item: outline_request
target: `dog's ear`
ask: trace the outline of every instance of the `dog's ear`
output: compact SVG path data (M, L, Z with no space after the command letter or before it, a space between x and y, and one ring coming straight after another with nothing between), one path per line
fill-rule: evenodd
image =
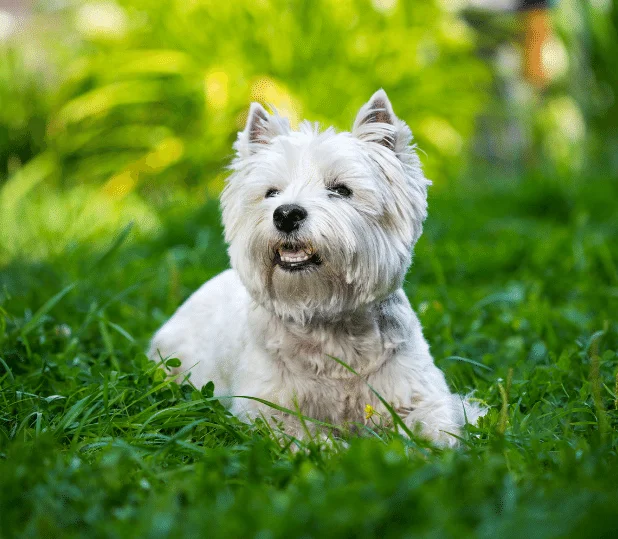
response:
M245 129L249 143L266 144L268 143L270 139L268 130L269 116L267 112L259 103L253 102L250 106L248 117Z
M353 134L362 140L376 142L394 151L398 151L398 138L401 128L406 125L395 116L390 102L385 91L381 89L374 93L368 102L362 106L357 115L352 131ZM405 144L409 143L408 139Z
M276 114L270 115L259 103L253 102L250 106L246 125L244 131L239 132L237 141L235 147L240 156L246 157L256 152L263 145L269 144L272 140L276 136L288 133L290 129L288 120Z

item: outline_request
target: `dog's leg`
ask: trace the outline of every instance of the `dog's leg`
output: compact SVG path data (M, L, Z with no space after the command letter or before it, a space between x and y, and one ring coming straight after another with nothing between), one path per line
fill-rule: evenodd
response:
M455 446L458 442L457 437L461 435L462 428L468 422L473 424L486 412L483 408L456 394L451 393L447 385L442 371L435 366L430 356L421 357L408 354L391 361L389 366L380 372L377 378L369 381L378 392L393 403L394 409L411 430L441 446Z

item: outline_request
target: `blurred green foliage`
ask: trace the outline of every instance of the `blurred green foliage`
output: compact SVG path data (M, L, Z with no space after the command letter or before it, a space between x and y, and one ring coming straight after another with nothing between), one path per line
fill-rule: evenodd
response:
M20 31L6 32L0 41L0 173L0 211L4 236L0 244L0 262L21 254L34 258L60 252L74 242L93 241L103 232L112 232L132 218L137 233L151 233L160 223L159 209L190 200L214 198L220 190L236 133L243 125L250 100L273 104L295 124L304 118L347 129L360 105L379 87L386 88L398 114L412 126L428 174L439 189L486 166L521 175L533 170L557 171L566 176L602 166L609 174L618 174L615 105L618 88L613 61L618 45L615 5L609 2L562 1L554 15L556 34L546 50L552 83L544 93L533 92L521 77L521 17L473 12L465 8L466 2L370 0L291 0L221 2L209 1L98 0L50 4L42 2Z
M384 86L398 105L398 113L417 127L435 117L454 132L456 150L471 133L490 78L489 69L473 56L475 34L452 13L446 12L431 2L402 2L382 12L370 0L275 1L271 2L149 1L132 0L121 2L91 2L54 14L54 26L40 39L16 44L13 55L28 55L45 62L44 75L54 79L53 87L38 97L47 132L43 141L39 132L31 134L37 146L46 145L55 153L63 182L83 181L85 171L90 181L102 181L147 154L169 137L179 138L183 148L154 170L156 179L161 169L175 164L173 176L190 182L204 177L224 161L251 99L270 102L292 116L293 124L305 117L349 128L355 112L375 89ZM421 143L445 144L428 128L418 136ZM10 76L25 79L37 75L41 65L34 65L34 74L14 69ZM34 28L49 20L48 14ZM24 94L24 106L32 98Z
M472 136L475 118L485 102L491 76L489 67L474 57L475 35L460 19L431 2L393 4L393 8L379 9L381 3L362 0L275 1L271 2L150 1L133 0L121 2L79 2L62 9L42 11L28 23L28 29L0 46L9 61L3 63L2 101L11 104L0 111L0 183L7 183L0 200L5 236L0 245L0 260L7 260L19 253L34 257L60 252L74 241L93 241L102 230L114 230L129 219L137 221L136 231L148 233L159 223L157 209L180 197L214 198L222 188L223 169L231 155L231 144L245 120L250 100L273 104L295 124L305 118L349 129L359 106L379 87L386 87L400 115L412 124L419 143L426 152L429 174L458 169L462 162L464 141Z

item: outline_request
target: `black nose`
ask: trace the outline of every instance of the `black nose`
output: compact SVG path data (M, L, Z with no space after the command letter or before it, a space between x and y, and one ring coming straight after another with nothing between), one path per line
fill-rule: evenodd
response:
M307 217L307 211L299 205L293 204L285 204L276 208L273 214L273 220L277 229L285 233L289 233L297 229L305 218Z

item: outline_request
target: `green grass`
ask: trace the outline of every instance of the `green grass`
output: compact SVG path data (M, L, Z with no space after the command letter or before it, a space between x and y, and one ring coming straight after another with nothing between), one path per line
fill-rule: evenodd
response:
M161 228L148 234L124 228L93 243L69 243L60 253L37 259L14 257L0 272L0 536L266 537L370 536L585 537L610 537L618 535L617 389L618 359L618 238L617 183L590 177L576 183L530 177L518 182L494 179L432 189L429 219L405 287L423 323L434 356L455 391L476 390L476 396L492 407L478 428L469 427L458 450L440 450L385 430L326 448L310 441L295 453L275 439L265 425L247 426L228 415L207 386L200 391L167 383L163 367L148 361L143 353L153 332L192 290L228 265L215 203L170 204L160 209Z

